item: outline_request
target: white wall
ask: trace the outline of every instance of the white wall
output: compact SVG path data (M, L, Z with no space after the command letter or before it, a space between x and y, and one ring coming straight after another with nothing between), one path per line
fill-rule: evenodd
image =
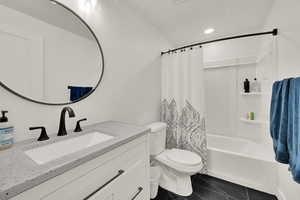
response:
M300 14L300 0L276 0L271 13L266 23L266 28L279 27L279 33L277 47L278 59L279 79L290 77L295 77L300 76L300 35L300 20L299 22ZM293 181L287 166L279 164L278 174L279 182L279 189L286 200L298 200L300 195L300 185Z
M262 39L261 37L258 37L254 38L244 38L219 42L204 45L203 48L204 63L211 63L220 61L224 62L225 61L230 61L243 58L256 57L258 56L259 52L258 52Z
M127 8L121 0L99 0L96 9L88 13L78 7L79 0L60 0L73 9L83 17L92 27L96 33L102 45L105 58L105 71L103 80L98 89L87 99L71 106L75 111L77 118L87 117L90 124L106 120L118 120L138 124L145 124L159 119L160 93L160 50L169 48L169 43L153 28L145 23L142 19ZM31 137L38 137L29 135L28 127L40 125L46 126L49 133L55 133L58 128L59 114L63 106L48 106L40 105L25 101L11 94L2 88L0 88L0 109L9 110L9 115L10 122L14 124L17 132L16 137L19 141ZM67 127L74 129L75 119L67 119Z

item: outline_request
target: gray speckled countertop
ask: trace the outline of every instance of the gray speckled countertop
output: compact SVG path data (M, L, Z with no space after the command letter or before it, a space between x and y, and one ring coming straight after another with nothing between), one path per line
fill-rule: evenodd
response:
M84 131L80 133L74 133L70 130L68 136L63 137L51 136L50 140L43 142L38 142L33 139L24 141L16 144L10 149L4 151L0 151L0 199L5 200L13 197L48 180L97 157L137 138L145 134L149 131L146 127L142 127L120 122L109 121L84 127ZM43 165L38 165L25 154L24 151L41 146L83 135L93 131L97 131L116 137L111 140L99 144L78 152L68 155L56 160L47 163Z

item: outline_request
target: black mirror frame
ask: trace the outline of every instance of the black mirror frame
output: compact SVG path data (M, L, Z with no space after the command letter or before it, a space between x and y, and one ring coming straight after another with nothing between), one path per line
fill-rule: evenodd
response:
M1 86L8 91L21 98L28 101L39 104L53 106L61 106L73 104L83 100L84 99L90 96L99 86L101 81L102 81L104 73L104 56L102 48L98 39L96 35L90 26L84 21L82 17L80 17L77 13L67 6L62 3L57 1L58 0L48 0L53 2L56 4L61 6L70 12L74 15L88 28L90 32L93 36L97 43L99 50L102 62L101 65L102 65L102 69L101 74L99 80L94 88L87 94L79 99L75 100L75 101L64 103L47 103L35 100L24 96L18 93L11 89L10 88L0 81L0 86Z

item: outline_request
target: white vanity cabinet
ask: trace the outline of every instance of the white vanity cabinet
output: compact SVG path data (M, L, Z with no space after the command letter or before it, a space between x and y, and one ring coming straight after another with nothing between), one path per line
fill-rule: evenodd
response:
M145 135L112 150L88 162L70 170L35 187L11 199L14 200L97 200L150 200L149 183L149 159L148 136Z

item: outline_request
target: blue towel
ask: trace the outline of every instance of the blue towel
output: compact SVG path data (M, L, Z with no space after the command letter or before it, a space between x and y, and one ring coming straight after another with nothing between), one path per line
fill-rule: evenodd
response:
M83 97L89 93L93 88L91 87L81 87L73 86L69 86L68 89L70 89L70 101L75 101Z
M273 84L272 97L270 115L270 129L271 135L273 139L273 145L276 157L275 157L278 162L286 164L289 164L290 170L293 176L294 180L298 183L300 183L300 78L290 78L282 81L278 81Z
M294 179L296 182L300 183L300 78L295 78L290 81L289 103L288 114L288 134L287 139L288 143L288 147L290 159L289 158L290 169Z
M273 145L276 157L275 158L278 162L286 164L290 163L289 162L289 155L287 138L288 132L288 108L289 92L290 78L282 81L278 81L273 84L272 95L271 107L270 116L270 129L271 135L273 139Z

